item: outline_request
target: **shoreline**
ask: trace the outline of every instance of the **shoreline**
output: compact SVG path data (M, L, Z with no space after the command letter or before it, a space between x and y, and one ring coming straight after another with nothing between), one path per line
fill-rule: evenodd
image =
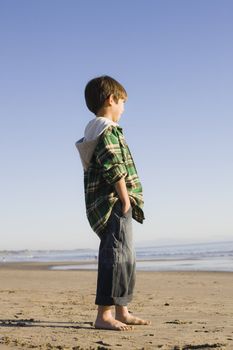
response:
M0 262L0 270L25 270L58 271L91 271L96 272L99 263L95 260L89 260L87 261L60 261L38 262ZM138 269L137 273L143 272L147 273L148 272L180 272L186 272L209 273L233 273L233 271L229 270L214 270L202 269L198 270L197 268L184 269L180 268L174 269L168 268L168 269L164 268L160 270L160 269L155 270L151 269ZM187 260L181 259L173 259L169 260L165 259L152 259L148 260L144 259L145 260L137 260L137 266L141 263L171 263L183 261L190 261L188 258ZM63 269L62 267L73 267L71 268ZM82 268L83 265L86 268ZM88 270L88 265L90 267ZM75 268L77 265L77 269ZM92 267L95 266L95 268Z
M129 310L139 317L150 319L153 325L148 326L136 326L132 332L119 332L100 330L93 328L97 308L94 304L97 272L84 270L57 271L48 269L51 263L5 263L0 265L0 349L16 350L28 349L53 350L121 350L129 349L136 350L149 350L160 349L165 350L202 349L233 350L233 306L232 297L233 291L232 274L228 272L180 271L159 272L149 271L138 271L133 301L129 305Z

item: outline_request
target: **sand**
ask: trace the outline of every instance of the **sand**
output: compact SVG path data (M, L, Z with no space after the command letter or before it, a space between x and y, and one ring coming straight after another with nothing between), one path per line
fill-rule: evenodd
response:
M47 264L25 264L0 264L0 350L20 349L56 349L65 350L96 349L100 350L109 349L119 350L144 349L180 350L199 349L233 349L233 273L213 272L138 272L134 300L129 306L129 310L138 316L152 320L152 326L136 326L132 332L122 332L99 330L94 329L92 325L96 314L96 308L94 304L96 281L96 271L50 271Z

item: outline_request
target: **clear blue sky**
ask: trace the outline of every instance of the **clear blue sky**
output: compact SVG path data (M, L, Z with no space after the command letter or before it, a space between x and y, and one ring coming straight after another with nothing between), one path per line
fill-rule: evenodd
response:
M133 154L144 189L146 221L144 225L134 224L136 242L147 240L204 240L231 239L233 235L233 220L232 216L233 200L233 162L232 158L233 142L233 23L232 18L233 4L232 0L148 0L144 1L122 0L116 2L87 0L0 0L0 161L1 166L0 199L0 249L60 249L98 247L98 239L89 226L85 214L82 167L74 144L83 134L83 129L92 116L85 106L83 90L88 80L102 74L108 74L116 78L125 86L129 96L121 122L127 140Z

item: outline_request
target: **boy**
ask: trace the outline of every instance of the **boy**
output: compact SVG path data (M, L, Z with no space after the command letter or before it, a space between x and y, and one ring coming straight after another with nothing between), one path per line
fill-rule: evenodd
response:
M133 328L129 325L139 324L146 325L151 323L136 317L128 312L127 305L132 299L135 280L135 256L132 239L132 217L140 223L144 221L142 189L132 157L123 135L122 128L119 127L118 122L124 110L124 103L127 98L127 93L121 84L109 76L103 76L90 80L85 89L85 98L88 109L97 116L87 124L83 138L75 143L80 155L84 170L84 179L86 210L89 223L100 239L96 303L99 307L95 324L95 328L117 330L129 330ZM111 305L115 305L115 319L111 312Z

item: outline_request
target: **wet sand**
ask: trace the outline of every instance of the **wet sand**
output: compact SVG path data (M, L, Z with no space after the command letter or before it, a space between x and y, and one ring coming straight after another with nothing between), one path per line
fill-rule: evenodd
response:
M28 264L0 264L0 350L20 349L56 349L65 350L96 349L101 350L112 349L117 350L145 349L180 350L203 349L233 349L233 273L215 272L137 272L137 281L134 300L129 306L129 310L135 315L152 320L152 326L136 326L132 332L122 332L99 330L93 328L97 308L94 304L96 281L96 271L52 271L47 268L53 264L41 263Z

